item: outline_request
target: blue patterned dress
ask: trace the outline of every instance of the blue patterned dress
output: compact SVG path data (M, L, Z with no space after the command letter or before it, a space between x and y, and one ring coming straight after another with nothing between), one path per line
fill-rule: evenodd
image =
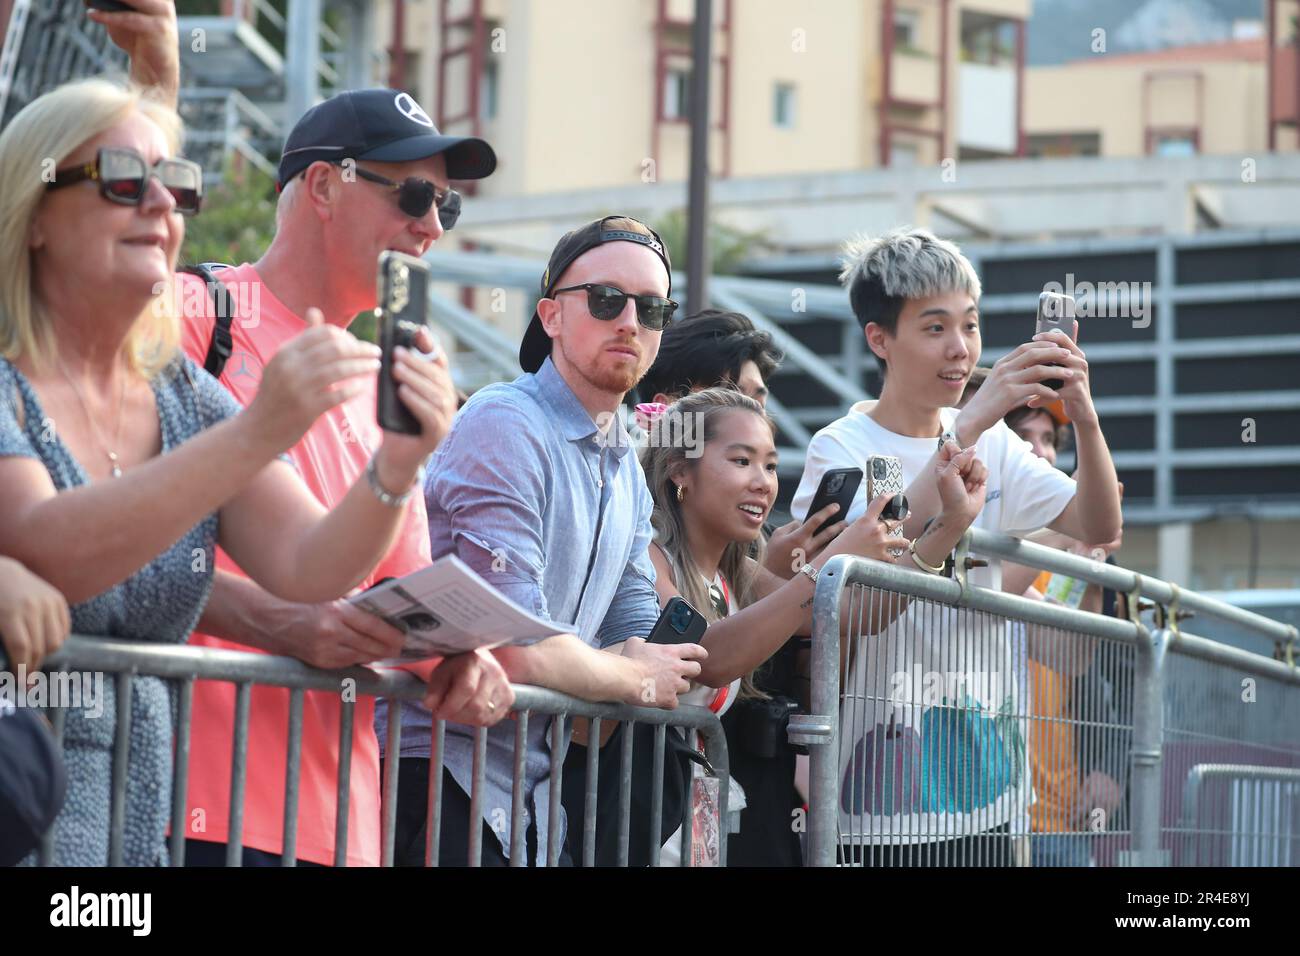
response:
M122 583L71 608L72 633L130 640L176 644L186 642L196 624L211 589L219 515L210 513L161 554ZM88 707L68 710L63 738L68 784L66 803L54 826L54 864L100 867L108 862L112 752L116 718L116 681L110 673L103 678L104 699ZM172 777L173 713L172 689L160 678L137 675L133 682L123 848L125 864L146 866L167 863L164 833L168 822ZM40 459L59 491L89 483L86 474L49 424L30 383L16 367L0 357L0 456L19 456ZM210 376L187 358L179 357L153 380L164 454L201 431L239 412L241 406ZM136 532L125 520L112 533L126 537Z

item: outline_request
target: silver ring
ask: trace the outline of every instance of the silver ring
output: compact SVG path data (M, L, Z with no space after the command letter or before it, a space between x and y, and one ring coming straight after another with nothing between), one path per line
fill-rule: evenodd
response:
M488 708L491 712L496 710L496 705L491 699L487 703Z

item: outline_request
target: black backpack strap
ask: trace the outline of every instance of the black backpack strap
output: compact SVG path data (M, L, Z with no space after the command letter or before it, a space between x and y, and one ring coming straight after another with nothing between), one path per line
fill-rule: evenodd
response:
M204 363L205 370L215 378L219 378L232 353L233 345L231 330L233 319L229 291L216 276L215 271L229 267L216 263L201 263L196 265L183 267L181 271L200 277L206 285L214 302L215 318L212 336Z

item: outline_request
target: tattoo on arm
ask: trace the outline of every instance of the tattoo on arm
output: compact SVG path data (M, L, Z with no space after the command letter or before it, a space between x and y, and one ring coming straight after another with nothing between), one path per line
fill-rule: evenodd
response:
M936 533L944 527L944 523L936 518L931 518L926 524L918 541L928 536L932 533Z

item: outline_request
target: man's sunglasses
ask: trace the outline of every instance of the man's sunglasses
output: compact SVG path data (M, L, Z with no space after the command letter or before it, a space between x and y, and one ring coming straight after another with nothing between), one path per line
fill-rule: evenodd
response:
M452 230L458 220L461 212L461 195L453 189L441 189L428 180L416 177L410 177L399 183L373 172L354 166L353 171L362 179L385 187L391 192L397 192L398 207L411 218L423 219L436 204L441 225L444 231Z
M624 310L628 299L635 300L638 323L650 330L661 331L669 325L678 303L668 298L652 295L632 295L612 286L601 284L587 283L553 290L552 296L565 292L586 290L588 310L595 319L608 321L616 319Z
M198 214L202 202L203 176L201 167L193 162L181 159L165 159L150 167L141 154L130 148L100 148L94 162L55 171L55 180L47 184L47 190L54 190L88 180L98 182L101 196L112 202L124 205L139 205L142 201L151 178L156 177L175 200L175 211L187 216Z

